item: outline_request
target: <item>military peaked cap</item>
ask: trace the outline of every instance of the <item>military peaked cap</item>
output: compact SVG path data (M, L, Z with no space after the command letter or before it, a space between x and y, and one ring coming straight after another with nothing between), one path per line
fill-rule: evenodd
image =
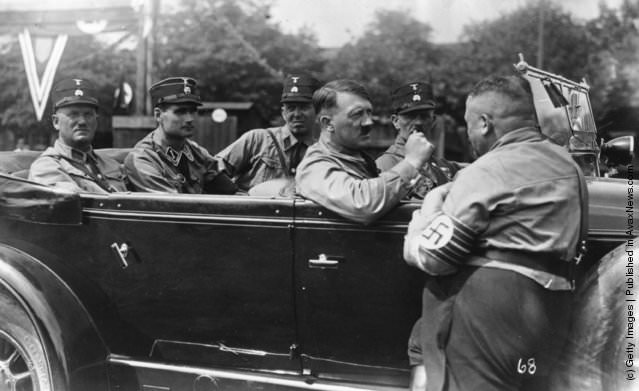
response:
M196 80L189 77L172 77L160 81L152 85L149 90L151 97L152 103L154 107L163 104L192 103L198 105L202 105Z
M96 90L93 84L87 80L81 79L63 79L53 86L51 94L51 99L54 111L58 108L66 106L83 104L92 106L98 109L98 101L96 97Z
M398 88L392 92L391 97L393 110L398 114L402 114L417 110L434 109L436 105L435 104L432 88L430 84L419 82L415 82L413 83L409 83Z
M312 102L312 97L315 90L319 88L320 84L318 80L311 76L304 74L291 74L285 77L283 85L283 90L281 98L281 103L292 102L299 102L308 103Z

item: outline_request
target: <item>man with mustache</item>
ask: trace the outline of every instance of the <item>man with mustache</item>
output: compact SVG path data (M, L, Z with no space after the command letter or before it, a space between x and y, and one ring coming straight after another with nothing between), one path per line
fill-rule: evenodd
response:
M285 78L281 100L281 115L285 122L283 126L265 129L254 129L245 133L237 140L216 155L224 161L225 169L234 179L241 192L247 192L256 185L278 178L294 178L295 172L309 145L313 144L313 136L312 132L316 114L312 104L312 94L319 86L319 82L313 77L303 74L291 74Z
M156 83L149 90L154 107L154 116L158 124L157 128L137 143L125 160L125 167L130 180L132 190L144 192L162 192L199 194L203 193L216 194L234 194L237 188L227 175L222 172L219 166L219 160L210 155L208 151L190 139L194 131L194 121L197 114L197 106L202 105L196 81L189 77L171 77Z
M435 144L435 103L431 85L421 82L414 82L401 86L391 93L392 107L394 112L391 116L391 121L398 133L394 143L380 156L376 160L377 167L384 171L389 170L404 158L406 140L413 131L423 133L429 142ZM415 187L410 196L417 198L423 198L427 192L435 187L451 181L454 176L463 166L455 162L450 162L433 155L419 170L423 177Z
M91 82L83 79L66 79L57 83L52 90L51 97L53 108L52 122L54 127L58 132L58 137L53 146L44 151L32 164L29 171L29 180L78 192L103 193L126 191L125 175L119 162L106 156L99 156L93 151L92 144L97 127L97 114L98 102L95 88Z
M407 137L405 148L405 157L389 170L379 173L374 160L362 150L371 147L372 113L372 105L366 89L358 83L351 80L342 79L329 82L314 93L313 102L320 123L321 133L319 141L308 149L306 156L299 165L296 176L297 191L303 196L349 219L366 224L373 222L398 204L400 200L408 194L421 176L418 171L431 156L434 149L422 133L416 132Z

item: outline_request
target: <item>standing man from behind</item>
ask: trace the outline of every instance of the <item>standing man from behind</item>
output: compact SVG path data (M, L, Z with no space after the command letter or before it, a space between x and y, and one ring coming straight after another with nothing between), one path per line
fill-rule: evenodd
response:
M413 133L408 137L405 147L405 157L389 170L379 173L374 160L362 150L371 147L372 113L372 105L366 89L355 81L342 79L329 82L318 90L313 97L313 103L319 119L321 133L319 141L309 148L297 171L296 182L298 193L349 219L366 224L370 223L384 214L399 203L401 199L409 193L420 176L418 170L431 156L434 148L426 139L422 133Z
M216 194L234 194L237 188L227 175L221 172L219 161L209 154L207 150L190 139L193 135L195 118L197 114L197 106L202 105L196 81L189 77L171 77L156 83L149 90L154 107L154 114L158 127L137 143L125 160L125 166L133 191L148 192L161 192L199 194L203 193Z
M488 77L477 84L468 96L465 115L469 138L475 152L480 158L460 172L452 185L434 189L426 196L421 210L414 213L404 244L404 260L432 276L425 281L421 335L422 351L428 377L428 390L546 390L549 373L565 341L570 321L572 277L571 270L577 250L576 246L583 238L587 205L587 191L582 173L567 151L543 137L538 127L530 86L523 77Z
M431 87L428 83L414 82L402 86L393 91L391 97L394 114L391 115L391 121L398 133L394 143L381 155L376 160L377 167L384 171L389 170L405 157L405 144L410 134L414 132L421 132L431 144L435 144L436 140L435 129L435 103ZM432 156L419 170L423 177L415 187L412 196L419 198L423 198L427 192L435 187L451 181L458 170L463 167L459 164Z
M294 178L295 172L309 145L313 144L313 136L312 132L316 114L312 104L312 94L319 87L319 83L315 78L301 74L294 74L286 77L281 98L281 114L285 122L284 126L265 129L256 129L246 132L237 140L216 155L224 161L225 169L234 180L241 192L247 192L253 187L261 183L278 178Z
M127 190L124 172L119 162L106 156L99 156L93 151L92 144L97 127L97 116L98 102L95 88L91 82L83 79L66 79L59 82L53 87L51 97L53 108L52 122L54 127L58 132L58 137L53 146L46 149L32 164L29 171L29 180L52 186L68 189L72 191L94 193L107 193Z

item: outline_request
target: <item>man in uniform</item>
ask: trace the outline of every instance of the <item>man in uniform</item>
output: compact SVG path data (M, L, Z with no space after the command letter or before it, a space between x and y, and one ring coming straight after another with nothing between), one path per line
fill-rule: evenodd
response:
M286 77L281 98L281 113L285 122L284 126L265 129L256 129L246 132L237 140L216 155L224 161L226 171L233 177L240 190L244 192L261 183L278 178L289 178L293 180L296 168L306 152L307 148L314 141L312 132L316 114L312 104L312 94L319 87L319 83L315 78L301 74L294 74Z
M125 160L125 166L133 191L201 194L199 193L232 194L236 191L236 187L227 175L220 171L219 161L209 154L207 150L191 140L194 129L193 122L196 116L198 106L201 102L196 81L189 77L171 77L156 83L149 90L154 107L154 116L158 124L157 128L137 143Z
M467 98L465 115L470 143L479 159L461 171L453 183L436 188L427 194L421 209L414 213L404 244L404 259L434 277L426 278L423 296L423 314L420 334L429 390L544 390L550 369L565 340L571 304L571 269L577 243L582 235L587 192L581 172L566 150L543 137L538 127L530 87L525 79L515 76L486 78L476 85Z
M319 119L321 133L319 141L309 148L297 171L296 182L298 193L349 219L366 224L370 223L387 212L409 193L417 180L421 177L418 170L430 157L434 148L426 139L422 133L413 133L408 137L405 147L405 157L389 170L379 173L374 160L362 151L370 146L372 140L370 134L372 127L372 105L366 89L355 81L342 79L330 82L316 91L313 97L313 103Z
M58 137L53 146L46 149L32 164L29 171L29 179L50 186L54 186L79 192L104 193L126 191L125 176L120 163L113 159L106 156L99 156L93 151L92 144L97 126L97 114L98 102L93 84L85 79L66 79L59 82L53 87L51 97L53 108L52 122L54 127L58 132Z
M402 86L393 91L391 98L394 112L391 116L391 121L398 133L394 143L381 155L376 160L377 167L384 171L389 170L405 157L404 150L407 138L412 132L419 132L424 134L426 138L431 144L435 144L435 103L431 87L428 83L414 82ZM419 170L423 177L415 187L412 196L422 199L428 191L437 186L451 181L453 177L462 166L457 163L444 160L433 155Z

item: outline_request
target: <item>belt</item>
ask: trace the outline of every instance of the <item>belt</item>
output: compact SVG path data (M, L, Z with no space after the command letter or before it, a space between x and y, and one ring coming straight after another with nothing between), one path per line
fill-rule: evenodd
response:
M486 249L482 256L486 258L521 266L559 276L565 278L570 281L573 277L573 268L572 262L563 260L550 253L535 253L527 251L494 249Z

